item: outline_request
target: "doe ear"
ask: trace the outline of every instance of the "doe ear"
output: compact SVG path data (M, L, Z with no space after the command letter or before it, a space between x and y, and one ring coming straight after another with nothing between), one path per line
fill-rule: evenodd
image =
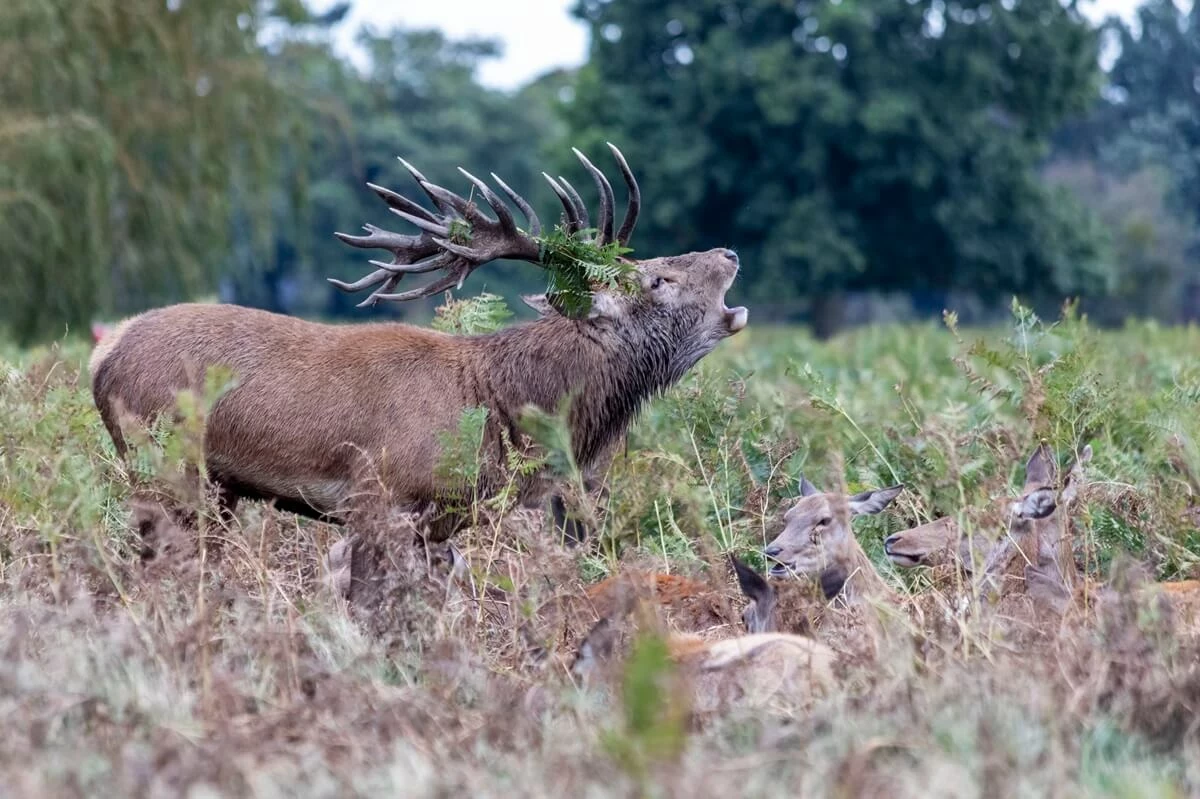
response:
M762 601L773 596L774 591L763 577L747 564L731 554L730 560L736 575L741 592L749 599L757 601Z
M591 629L579 645L570 668L572 674L578 678L586 678L612 656L619 632L608 617L602 617Z
M1065 476L1061 493L1061 500L1063 504L1069 504L1076 499L1084 474L1084 467L1091 461L1093 453L1090 444L1085 446L1078 456L1070 465Z
M1027 460L1025 483L1026 487L1038 485L1054 485L1055 465L1055 460L1047 444L1041 442Z
M752 634L776 631L775 615L776 595L774 590L763 577L746 564L730 554L730 559L738 579L739 587L750 602L743 612L743 619L747 632Z
M801 475L798 486L801 497L807 497L821 493L817 488L802 475Z
M1075 465L1080 466L1085 465L1091 461L1093 456L1093 450L1090 443L1083 447L1079 454L1078 458Z
M848 502L852 515L862 515L877 514L889 505L905 488L904 484L899 484L889 487L869 490L849 497Z

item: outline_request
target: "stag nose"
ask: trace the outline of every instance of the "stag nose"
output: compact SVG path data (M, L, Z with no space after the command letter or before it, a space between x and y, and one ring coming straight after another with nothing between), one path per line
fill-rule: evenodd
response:
M782 551L782 547L777 545L772 545L763 550L764 555L769 558L776 558Z
M737 254L734 250L730 249L725 249L724 254L728 259L732 261L736 264L739 263L739 258Z
M899 534L892 534L885 539L884 544L885 552L890 552L892 548L895 544L900 538Z

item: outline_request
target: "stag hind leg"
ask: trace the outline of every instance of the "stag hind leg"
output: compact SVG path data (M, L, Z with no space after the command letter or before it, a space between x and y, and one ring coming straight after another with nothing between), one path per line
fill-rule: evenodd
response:
M585 479L584 486L587 497L583 500L592 512L582 508L574 509L569 507L568 496L563 492L555 492L550 498L550 509L555 533L567 546L572 547L585 543L593 534L591 527L591 519L598 517L608 498L607 485L601 482L599 478L593 476ZM581 503L569 503L577 505Z

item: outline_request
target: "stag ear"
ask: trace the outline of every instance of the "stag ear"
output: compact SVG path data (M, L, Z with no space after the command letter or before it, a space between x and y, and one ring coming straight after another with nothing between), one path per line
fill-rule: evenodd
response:
M1048 446L1044 442L1037 447L1028 460L1026 466L1026 472L1025 487L1052 485L1055 481L1054 477L1056 464L1053 456Z
M522 295L521 298L524 303L535 311L541 316L551 316L557 314L544 293L542 294Z
M904 484L898 484L890 487L870 490L849 497L848 502L852 515L870 515L877 514L889 505L904 489Z
M622 300L611 291L601 291L593 292L591 308L588 314L588 319L607 318L612 319L625 315L626 306Z
M801 498L814 495L821 493L817 488L802 475L801 474L798 487Z

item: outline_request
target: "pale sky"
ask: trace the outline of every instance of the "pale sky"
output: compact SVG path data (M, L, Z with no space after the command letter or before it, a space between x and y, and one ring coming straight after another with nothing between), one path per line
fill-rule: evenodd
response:
M354 0L351 12L338 30L338 41L346 51L351 51L354 33L365 23L383 29L398 25L410 28L441 28L451 39L472 36L496 38L503 43L503 57L485 62L480 71L481 82L494 87L508 89L515 88L556 67L579 65L586 59L589 32L568 13L575 0ZM1131 18L1139 0L1083 0L1082 7L1089 18L1097 21L1110 14ZM333 0L313 0L311 7L323 11L333 4Z

